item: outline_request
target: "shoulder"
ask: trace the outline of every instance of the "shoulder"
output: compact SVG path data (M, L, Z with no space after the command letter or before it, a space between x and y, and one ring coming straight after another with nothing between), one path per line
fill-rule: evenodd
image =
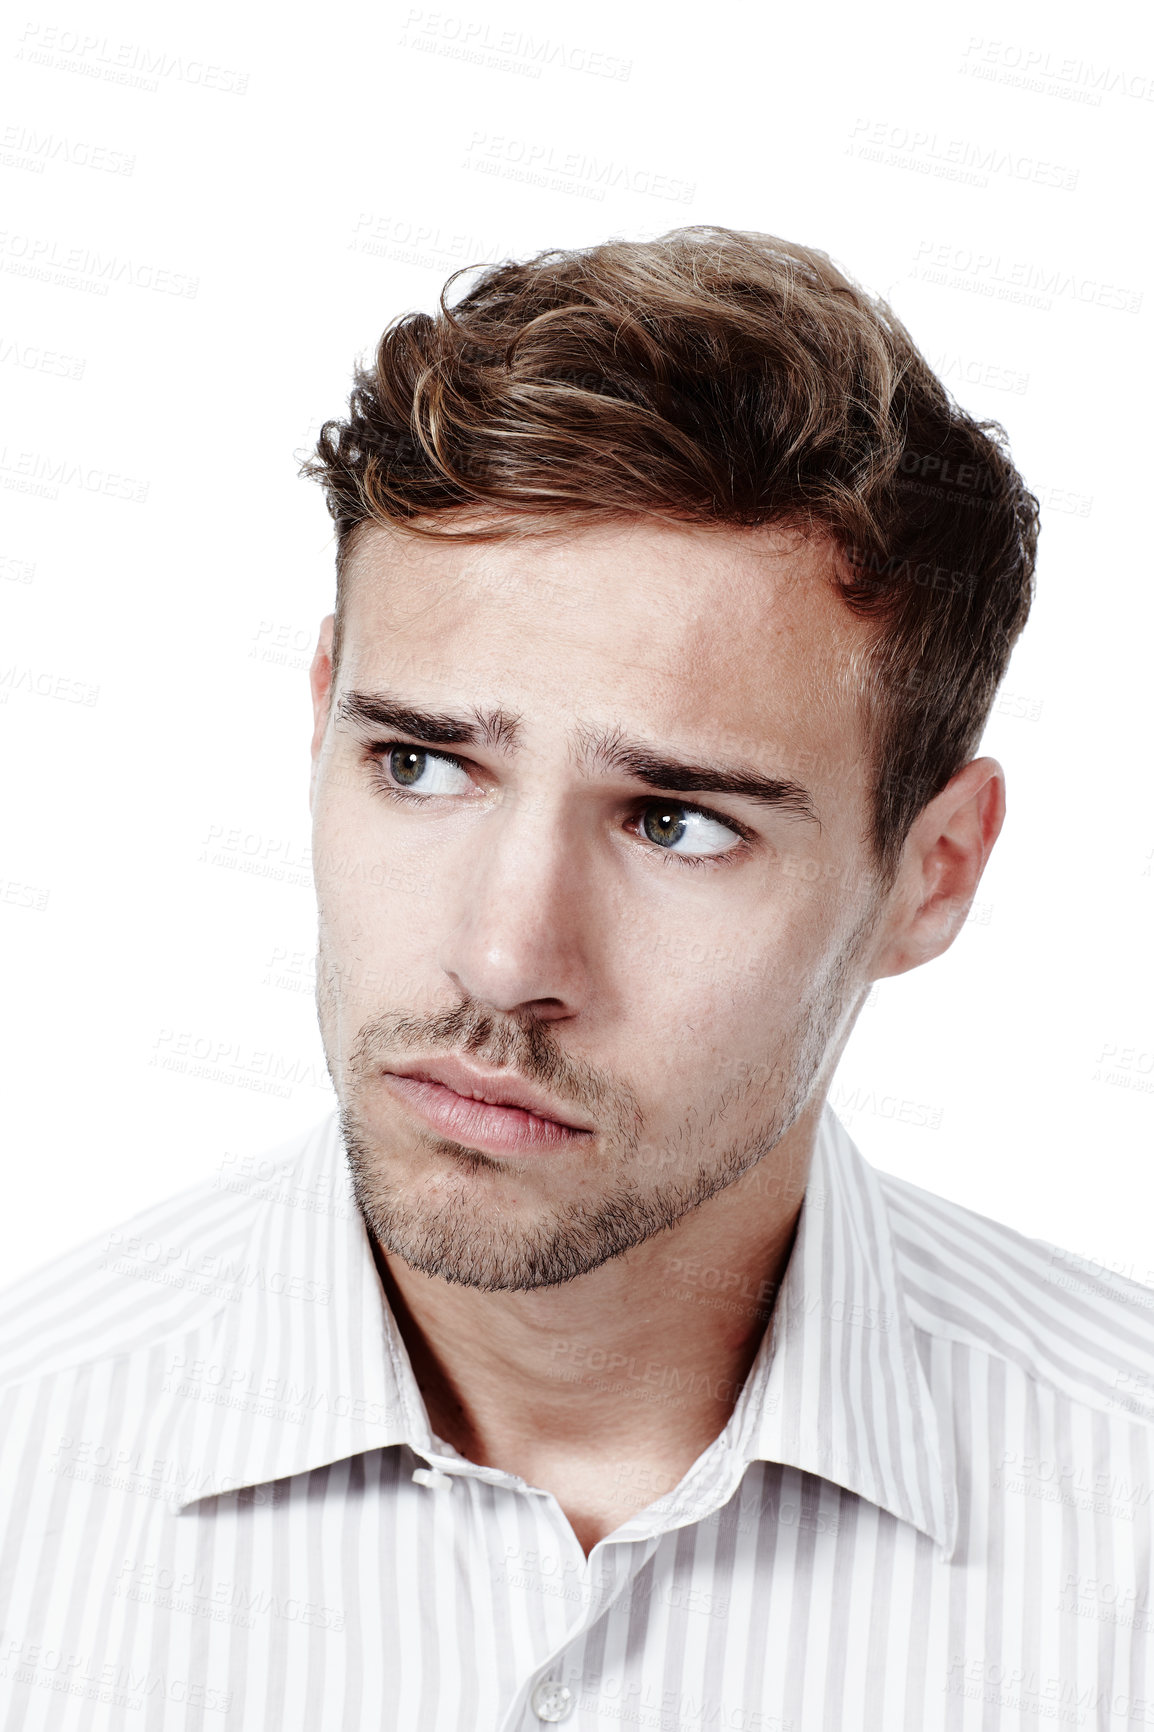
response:
M215 1175L110 1228L0 1292L0 1388L146 1349L200 1326L228 1302L230 1272L235 1269L261 1219L301 1161L330 1129L328 1121L259 1156L230 1160Z
M1099 1410L1154 1423L1154 1289L1073 1253L1020 1232L896 1177L878 1172L891 1224L898 1267L912 1322L933 1337L998 1358L1071 1398Z

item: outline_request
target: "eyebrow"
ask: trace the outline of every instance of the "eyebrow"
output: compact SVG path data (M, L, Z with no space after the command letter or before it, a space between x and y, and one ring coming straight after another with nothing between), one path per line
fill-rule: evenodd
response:
M408 734L437 745L476 744L507 751L516 744L520 718L500 709L485 711L473 708L470 720L418 708L394 699L388 693L368 693L353 691L344 695L337 706L337 723L349 723L360 730L387 729Z
M729 794L790 812L821 827L813 796L799 783L788 778L769 776L739 765L679 760L611 734L587 734L583 741L583 753L589 765L618 771L658 789L670 792Z
M619 730L582 729L578 757L587 770L615 771L664 792L729 794L791 813L821 827L814 799L807 789L793 779L766 775L743 765L681 760L622 737ZM518 742L520 717L502 709L472 709L469 718L421 709L384 692L347 692L337 705L337 722L350 724L359 731L388 729L434 745L481 744L508 753Z

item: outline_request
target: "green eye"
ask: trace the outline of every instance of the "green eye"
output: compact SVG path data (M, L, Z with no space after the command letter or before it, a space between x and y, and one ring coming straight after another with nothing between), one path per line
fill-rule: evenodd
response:
M423 751L403 746L393 748L389 755L389 771L400 786L413 786L426 771L428 754Z
M671 848L684 836L686 828L685 813L679 808L654 806L647 809L642 822L642 828L646 838L658 846Z
M729 853L741 846L741 836L728 824L708 813L678 802L655 801L647 805L640 819L639 830L642 837L666 853L692 860Z
M378 758L387 786L397 793L406 792L418 797L468 794L471 788L469 776L460 763L451 756L408 744L389 742L377 747Z

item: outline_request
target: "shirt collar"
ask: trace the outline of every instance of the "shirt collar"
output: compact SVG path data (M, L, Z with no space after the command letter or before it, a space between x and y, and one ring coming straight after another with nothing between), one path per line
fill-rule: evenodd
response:
M256 1205L256 1218L238 1265L221 1271L221 1285L229 1297L203 1344L170 1368L171 1392L181 1399L178 1418L180 1458L205 1465L194 1493L173 1499L177 1510L201 1497L272 1482L365 1451L401 1443L432 1448L428 1419L403 1343L380 1282L367 1233L354 1199L336 1112L309 1132L290 1163L260 1162L261 1178L240 1182Z
M828 1104L822 1113L795 1241L768 1329L724 1436L745 1459L784 1463L834 1482L916 1527L935 1541L948 1560L958 1540L958 1504L952 1438L941 1424L921 1361L904 1295L882 1181L862 1156Z
M305 1138L294 1160L250 1187L258 1208L241 1266L225 1272L229 1297L201 1349L175 1357L168 1378L177 1398L180 1458L205 1464L194 1493L174 1499L176 1510L203 1497L283 1479L365 1451L402 1443L427 1456L441 1453L379 1278L367 1233L354 1199L335 1112ZM821 1119L795 1241L769 1326L722 1440L744 1459L783 1463L833 1481L932 1536L948 1557L957 1542L957 1502L952 1463L920 1361L902 1290L881 1182L827 1105Z

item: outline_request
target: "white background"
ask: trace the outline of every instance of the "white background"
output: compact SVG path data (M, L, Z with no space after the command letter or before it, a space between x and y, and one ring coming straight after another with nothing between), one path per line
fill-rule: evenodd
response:
M1135 37L1137 8L997 5L757 9L727 1L701 9L461 0L466 9L96 5L51 4L3 26L0 505L0 719L6 736L0 881L8 1079L0 1275L14 1276L246 1152L259 1152L317 1120L332 1103L311 1002L314 914L308 863L306 668L318 621L332 601L332 542L320 489L297 478L294 458L345 403L352 364L397 312L428 307L456 265L706 222L764 230L820 247L892 303L967 409L1000 420L1045 510L1038 599L984 742L1008 770L1010 815L968 925L946 959L878 988L855 1033L831 1097L868 1158L937 1192L1154 1284L1154 1027L1149 988L1154 865L1149 677L1149 334L1154 298L1147 199L1154 120L1154 43Z

